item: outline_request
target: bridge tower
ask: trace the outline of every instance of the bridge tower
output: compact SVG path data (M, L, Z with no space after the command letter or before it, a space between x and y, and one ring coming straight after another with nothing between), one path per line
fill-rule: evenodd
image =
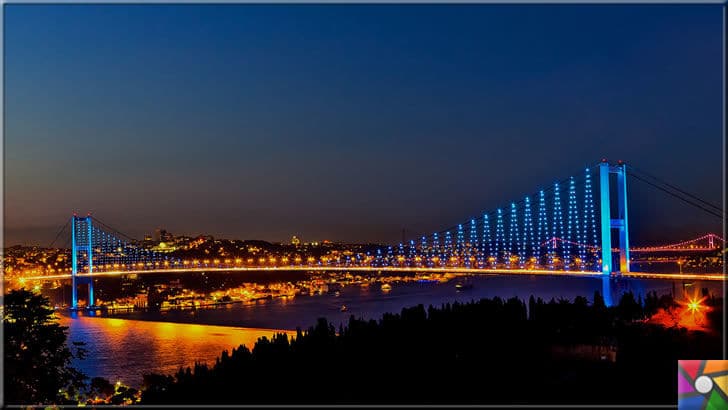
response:
M620 272L630 272L628 217L628 208L626 182L626 164L621 161L616 165L611 164L604 159L599 166L600 174L600 194L601 226L602 272L607 275L615 271L612 260L612 229L617 229L619 233L618 241L619 245L619 267L616 271ZM610 196L610 174L616 174L617 214L615 218L612 217L612 202Z
M93 273L93 233L91 216L79 217L74 213L71 220L72 248L72 308L77 308L77 286L80 284L88 284L88 307L94 306L94 300L93 277L76 277L79 270L79 266L85 262L89 274Z

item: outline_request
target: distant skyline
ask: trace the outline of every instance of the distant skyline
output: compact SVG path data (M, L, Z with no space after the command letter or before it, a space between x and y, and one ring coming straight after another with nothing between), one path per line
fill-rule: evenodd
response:
M293 234L304 240L397 243L404 228L408 239L445 228L482 212L505 206L603 159L623 160L714 203L722 204L722 5L8 5L4 8L5 74L5 246L28 244L48 245L73 211L92 214L120 231L139 239L161 227L176 235L210 234L216 237L287 242ZM721 229L721 221L636 181L629 180L631 243L663 243Z

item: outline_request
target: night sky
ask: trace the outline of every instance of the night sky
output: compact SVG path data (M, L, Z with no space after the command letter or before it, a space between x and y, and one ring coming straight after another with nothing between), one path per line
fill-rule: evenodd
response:
M716 204L721 204L722 6L346 5L175 5L159 6L5 5L5 242L48 245L73 211L89 212L119 230L138 238L160 226L175 234L211 234L217 237L287 241L293 233L306 240L399 242L404 227L408 238L449 227L483 211L489 211L571 175L602 158L622 159ZM629 180L631 242L635 245L688 238L710 231L720 233L721 221L638 182Z

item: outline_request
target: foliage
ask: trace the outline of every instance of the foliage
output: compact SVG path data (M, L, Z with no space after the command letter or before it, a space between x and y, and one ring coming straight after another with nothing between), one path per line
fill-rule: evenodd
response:
M284 334L259 339L251 350L243 346L221 355L212 366L197 363L193 368L182 369L174 376L146 375L141 404L327 404L478 403L499 404L539 403L564 404L606 403L618 404L674 403L676 359L718 357L723 347L719 336L649 325L641 320L650 312L631 294L624 295L617 306L607 308L600 294L596 294L592 305L582 296L573 302L564 299L547 301L530 298L527 304L518 299L484 299L467 303L444 304L440 308L419 306L403 309L400 314L385 314L379 321L350 318L347 325L338 331L324 319L291 340ZM651 310L669 302L650 294L645 303Z
M67 345L66 327L59 325L46 297L21 288L10 292L4 296L3 314L5 361L5 399L8 404L34 405L45 404L63 404L68 405L81 403L94 404L132 404L138 402L140 395L138 390L119 384L114 385L102 377L95 377L88 381L88 377L71 366L72 358L85 359L84 343L72 342L73 352Z
M75 343L76 352L72 352L66 343L66 328L58 324L53 310L49 305L47 298L24 289L10 291L4 298L3 317L4 334L5 398L8 404L68 404L75 403L84 386L85 375L70 366L72 357L83 357L83 347Z

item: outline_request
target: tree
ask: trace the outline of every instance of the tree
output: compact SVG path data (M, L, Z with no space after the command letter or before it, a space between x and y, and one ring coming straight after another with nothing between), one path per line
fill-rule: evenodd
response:
M95 377L91 379L89 386L89 395L93 397L97 397L106 398L111 397L115 392L115 386L108 380L104 378L100 377Z
M76 403L81 390L87 377L70 365L73 357L83 358L83 349L76 343L77 350L75 355L66 344L66 328L59 325L47 298L24 289L10 291L4 298L3 322L5 335L4 344L5 354L5 391L7 404L67 404Z

